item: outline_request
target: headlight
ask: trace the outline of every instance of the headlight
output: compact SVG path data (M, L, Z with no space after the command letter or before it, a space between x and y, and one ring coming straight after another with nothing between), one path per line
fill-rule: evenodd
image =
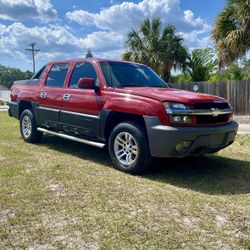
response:
M180 103L170 102L164 102L163 104L166 110L167 109L171 109L180 110L184 110L188 109L188 106L184 104Z
M192 116L184 113L188 112L189 108L187 105L181 103L169 102L164 102L163 104L167 114L169 115L171 124L172 123L181 124L191 124L192 122ZM184 111L183 113L182 115L182 111Z

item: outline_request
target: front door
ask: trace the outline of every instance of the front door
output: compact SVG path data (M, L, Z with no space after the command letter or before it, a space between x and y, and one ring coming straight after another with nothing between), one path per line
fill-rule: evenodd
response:
M72 74L69 80L68 88L65 88L64 91L62 103L62 108L60 116L60 120L62 124L64 131L72 133L76 135L81 135L87 137L93 138L93 139L97 138L99 133L100 115L103 106L103 102L102 97L100 93L96 93L93 88L89 89L78 89L78 82L80 78L93 78L98 85L98 80L96 72L94 67L92 63L88 62L77 62L74 67Z
M38 116L38 123L43 126L54 129L58 130L60 129L60 125L59 121L60 111L62 103L62 99L64 92L64 84L70 64L68 63L58 63L53 65L52 66L49 72L44 84L41 88L39 94L38 101L39 99L39 105L37 114Z

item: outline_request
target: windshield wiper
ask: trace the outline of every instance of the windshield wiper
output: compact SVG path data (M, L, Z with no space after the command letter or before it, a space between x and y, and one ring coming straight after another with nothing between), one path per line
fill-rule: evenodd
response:
M129 85L117 85L117 87L122 87L120 88L125 87L147 87L154 88L152 87L159 88L168 88L167 84L166 86L162 86L150 85L143 85L135 84L131 84Z
M122 87L145 87L147 86L136 84L130 84L126 85L119 85Z

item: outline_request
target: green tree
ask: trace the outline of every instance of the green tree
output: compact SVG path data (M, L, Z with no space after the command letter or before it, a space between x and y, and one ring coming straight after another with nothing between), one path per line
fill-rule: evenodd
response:
M28 70L27 69L24 73L24 79L29 79L33 76L33 72L32 72Z
M188 59L186 65L186 72L188 72L191 77L193 81L207 81L217 68L218 67L218 63L216 59L214 59L214 54L211 48L206 48L204 49L195 49L188 55Z
M187 56L187 51L183 44L183 40L180 36L176 34L174 26L168 25L161 31L161 20L158 18L153 18L152 20L146 19L137 29L133 29L129 34L125 45L126 47L126 52L122 56L123 60L133 61L145 64L155 70L158 74L162 76L165 81L168 82L170 78L172 68L177 69L184 69Z
M33 74L32 72L28 71L24 72L19 69L15 68L7 67L6 66L0 65L0 84L9 88L11 87L14 81L19 80L30 79Z
M245 81L246 80L250 80L250 60L246 60L243 62L244 76Z
M250 0L228 0L226 6L222 12L218 16L212 31L212 38L214 39L218 57L220 62L220 66L225 66L230 65L236 60L241 58L246 55L250 48Z
M189 83L193 81L190 75L186 72L182 72L182 73L176 75L172 75L170 78L170 83Z
M210 77L209 81L212 82L216 82L228 80L250 80L250 62L248 61L244 61L242 66L235 64L231 65L231 66L224 69L221 69L219 70Z

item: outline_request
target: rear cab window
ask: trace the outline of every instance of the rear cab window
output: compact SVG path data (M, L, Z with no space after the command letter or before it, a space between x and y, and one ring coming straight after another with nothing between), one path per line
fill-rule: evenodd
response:
M45 71L46 66L43 67L30 78L31 79L24 80L25 82L25 84L30 85L39 85L40 81L40 80L42 76Z
M40 79L42 75L45 70L46 66L43 66L38 72L33 75L31 79L34 80L39 80Z

